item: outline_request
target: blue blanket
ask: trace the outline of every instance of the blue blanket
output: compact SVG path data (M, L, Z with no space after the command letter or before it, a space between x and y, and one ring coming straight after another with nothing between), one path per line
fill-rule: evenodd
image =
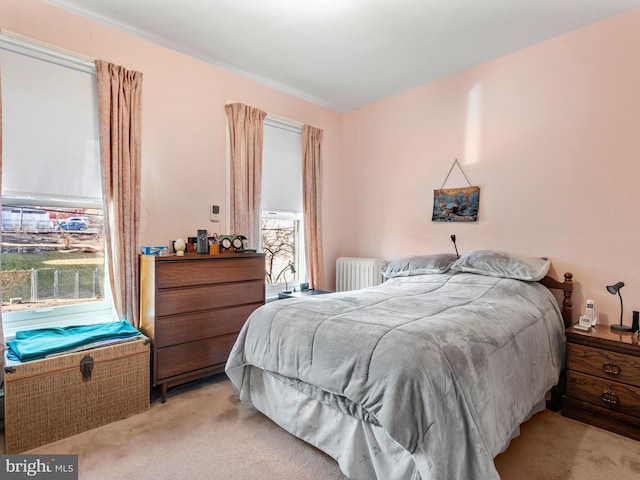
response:
M71 350L86 344L109 339L123 339L141 335L142 334L127 321L120 321L89 325L45 328L17 332L14 339L7 342L8 348L7 357L12 360L26 361L38 359L54 354Z

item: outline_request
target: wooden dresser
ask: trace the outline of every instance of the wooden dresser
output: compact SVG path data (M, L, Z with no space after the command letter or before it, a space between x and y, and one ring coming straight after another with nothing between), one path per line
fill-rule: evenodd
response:
M594 425L625 436L640 440L640 346L636 337L630 333L611 332L608 325L598 325L589 332L583 332L572 327L567 330L567 374L566 391L563 400L563 415Z
M265 303L265 260L263 254L249 253L227 253L215 255L192 254L181 256L140 256L140 330L153 341L153 386L161 385L162 403L166 401L167 388L179 384L223 371L230 351L241 328L252 311Z

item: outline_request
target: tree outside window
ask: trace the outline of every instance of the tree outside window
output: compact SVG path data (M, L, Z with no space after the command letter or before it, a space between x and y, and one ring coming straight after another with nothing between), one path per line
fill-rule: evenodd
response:
M262 248L265 255L265 262L266 270L265 275L268 292L282 290L286 285L290 287L298 282L298 274L300 262L299 255L300 233L300 220L292 216L277 216L263 216L262 225ZM296 272L295 275L288 266L294 265Z

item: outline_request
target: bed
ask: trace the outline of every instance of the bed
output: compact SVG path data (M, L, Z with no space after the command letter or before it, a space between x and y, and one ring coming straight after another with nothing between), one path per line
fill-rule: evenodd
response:
M225 369L240 400L251 404L284 429L335 458L344 474L351 479L435 480L448 479L499 479L493 460L519 432L519 425L544 408L548 392L557 384L564 362L564 328L571 323L572 274L566 274L563 283L548 277L549 259L519 256L497 251L477 251L459 258L446 254L407 257L393 262L385 270L386 281L380 285L359 290L270 302L257 310L247 320L231 352ZM559 289L559 296L549 289Z

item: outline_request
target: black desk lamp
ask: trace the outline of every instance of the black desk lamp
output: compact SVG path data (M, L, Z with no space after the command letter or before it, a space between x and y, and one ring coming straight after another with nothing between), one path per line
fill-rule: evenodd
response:
M606 288L608 292L615 295L617 293L620 299L621 308L620 319L620 324L618 325L612 324L610 327L611 331L624 332L631 332L633 327L623 325L623 304L621 295L620 290L625 284L622 282L617 282L616 284L607 286Z
M459 258L458 249L457 250L456 240L456 236L457 235L453 234L451 236L452 243L453 242L457 258Z

